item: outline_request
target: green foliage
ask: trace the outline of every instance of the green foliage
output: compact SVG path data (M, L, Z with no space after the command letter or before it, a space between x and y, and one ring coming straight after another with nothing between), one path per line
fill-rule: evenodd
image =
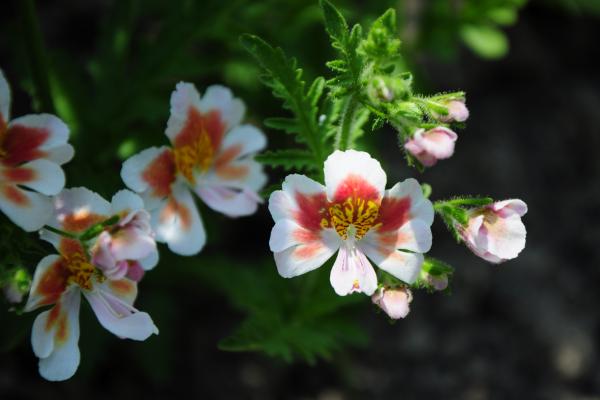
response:
M282 279L276 272L271 262L258 264L251 268L237 266L224 260L215 259L196 271L205 283L227 295L233 306L248 315L232 335L222 340L219 344L220 349L228 351L261 351L271 356L280 357L289 362L299 358L311 364L318 358L329 358L348 345L357 346L365 344L367 338L347 308L365 300L359 295L339 297L332 291L327 278L330 269L325 266L304 276L291 280Z
M319 109L318 105L324 88L324 79L320 77L315 79L307 90L303 75L303 71L298 67L295 59L286 57L282 49L273 47L257 36L247 34L241 37L241 43L249 53L253 55L264 70L262 77L263 82L272 89L274 96L283 100L283 107L293 112L293 118L272 118L265 121L266 125L295 135L298 142L306 144L309 150L312 159L310 163L304 163L304 167L317 173L321 166L327 153L326 132L323 131L323 126L319 124ZM273 161L273 166L281 166L281 157L275 157L263 157L262 161L266 163ZM295 157L295 165L302 161L299 157Z

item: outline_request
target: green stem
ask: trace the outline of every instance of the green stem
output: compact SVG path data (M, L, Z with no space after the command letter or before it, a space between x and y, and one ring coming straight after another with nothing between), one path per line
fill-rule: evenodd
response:
M76 240L80 240L78 236L68 232L63 231L59 229L47 225L43 228L49 231L65 237L71 238Z
M40 103L42 111L54 113L55 109L51 94L51 91L49 79L47 59L45 54L42 34L36 12L34 0L22 0L16 2L19 4L24 30L25 41L28 49L30 49L30 63L33 81L36 89L36 94Z
M351 132L354 121L355 116L360 104L355 94L352 94L349 99L344 111L340 127L339 128L336 140L336 149L344 151L348 149L349 145Z

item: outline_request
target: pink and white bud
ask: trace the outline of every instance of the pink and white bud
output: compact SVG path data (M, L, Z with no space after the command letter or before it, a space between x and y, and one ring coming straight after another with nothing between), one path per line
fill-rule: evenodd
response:
M16 282L11 282L2 287L4 295L8 302L13 304L17 304L22 302L25 293L21 290Z
M437 291L441 291L445 290L448 286L448 276L446 275L435 276L430 274L427 274L427 282L430 286L432 288Z
M524 249L526 241L526 229L521 219L527 212L527 204L517 198L493 203L487 206L469 211L469 219L467 227L458 226L458 230L467 246L478 256L492 263L500 263L517 257L520 252Z
M437 127L426 131L423 129L419 129L414 133L413 138L406 142L404 146L406 150L421 162L424 166L429 167L435 165L438 160L450 158L454 152L455 142L457 139L457 134L451 130L445 127Z
M444 115L440 115L434 112L434 116L439 120L446 123L453 122L463 122L467 120L469 116L469 111L466 106L464 100L452 100L442 105L444 105L447 109L449 114Z
M372 295L372 302L380 307L390 318L395 319L405 318L408 314L410 310L409 305L412 300L412 292L407 288L380 288Z
M114 227L101 233L98 238L92 250L92 260L93 264L100 268L107 278L114 280L118 280L123 278L128 275L131 265L130 261L142 260L146 258L156 251L156 245L154 237L150 224L150 215L144 210L139 210L128 214Z

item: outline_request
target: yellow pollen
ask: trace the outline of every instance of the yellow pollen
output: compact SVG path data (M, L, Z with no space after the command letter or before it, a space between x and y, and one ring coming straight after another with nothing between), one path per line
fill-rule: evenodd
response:
M66 258L67 264L67 268L70 273L68 280L70 283L74 283L85 289L90 290L92 289L92 283L91 279L93 274L96 272L96 268L86 260L86 259L81 253L75 253Z
M186 178L190 183L195 184L195 179L193 174L194 168L198 168L202 171L206 171L210 167L213 157L213 149L211 140L206 130L202 130L196 141L190 144L175 148L174 152L175 164L178 172Z
M350 197L342 203L334 204L328 208L330 219L323 218L321 222L321 227L326 228L333 227L344 241L348 239L349 229L351 225L354 227L354 237L359 240L374 226L379 214L379 205L373 201Z
M357 279L353 281L353 289L359 289L360 287L360 285L358 279Z

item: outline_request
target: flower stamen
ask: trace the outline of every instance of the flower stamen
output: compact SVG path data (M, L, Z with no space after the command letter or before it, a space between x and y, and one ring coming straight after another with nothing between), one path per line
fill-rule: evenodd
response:
M347 240L349 235L358 240L365 236L368 231L374 227L379 214L379 206L375 201L358 198L350 197L342 203L334 204L328 208L330 219L323 218L321 225L324 228L333 227L343 240Z
M211 140L206 130L202 129L196 140L190 144L183 145L174 149L174 153L175 163L177 171L187 179L191 184L195 184L195 178L193 174L194 168L198 168L202 171L206 171L210 166L213 158L214 152Z

